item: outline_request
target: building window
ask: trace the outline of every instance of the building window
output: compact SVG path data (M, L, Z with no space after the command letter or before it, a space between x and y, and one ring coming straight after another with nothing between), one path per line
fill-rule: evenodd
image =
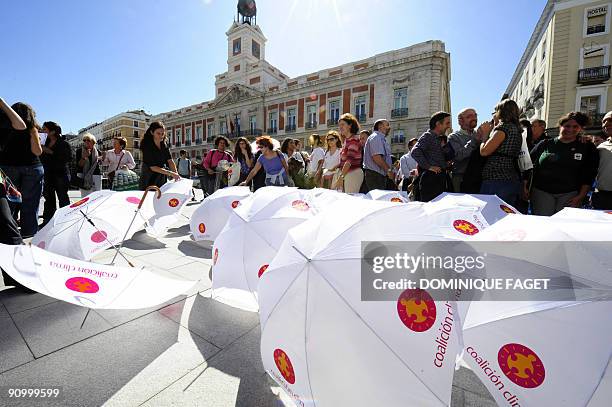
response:
M296 109L294 108L291 108L287 109L287 125L290 127L294 129L296 125Z
M196 126L196 143L200 143L202 140L202 130L203 130L202 126Z
M209 123L207 126L207 142L212 142L215 136L215 131L214 127L215 127L214 123Z
M174 136L173 131L169 129L166 133L167 134L167 138L170 143L174 143Z
M137 121L133 121L133 127L139 127L139 122Z
M139 138L139 134L138 130L134 130L133 133L133 137L135 138Z
M608 24L609 26L608 5L603 5L601 6L593 7L585 9L585 36L591 36L604 34L608 33L609 29Z
M252 115L250 116L249 117L249 129L252 136L254 134L257 127L257 117L256 115Z
M219 124L219 134L222 135L226 135L227 133L227 126L226 121L220 121Z
M334 100L329 102L329 114L330 118L329 119L331 123L335 124L338 122L340 114L339 115L340 109L340 101L338 100Z
M185 130L185 140L187 145L189 145L191 144L192 134L192 128L190 127L186 127Z
M404 131L402 130L395 130L393 133L393 135L391 141L392 144L401 144L405 143L405 138Z
M403 109L408 107L407 88L403 88L399 89L394 90L394 108L397 109Z
M545 38L542 44L542 48L541 52L542 58L540 59L545 60L546 56L546 53L547 41Z
M366 120L366 97L365 95L361 95L355 98L355 115L359 122L365 122Z
M269 121L269 128L268 132L276 132L278 128L278 113L275 111L271 112L269 112L268 123Z
M585 96L581 98L580 105L580 111L588 115L592 115L600 112L600 96L598 95L596 96Z
M308 105L307 108L307 123L313 127L309 127L313 128L316 126L317 122L317 106L315 105Z
M182 141L182 129L178 128L175 132L175 143L176 145L180 145Z
M241 38L236 38L238 39L234 39L233 44L233 55L239 55L241 52Z
M536 68L537 66L535 56L532 64L533 74L534 78L536 73Z
M259 43L254 40L252 40L252 54L255 58L260 59L260 47Z

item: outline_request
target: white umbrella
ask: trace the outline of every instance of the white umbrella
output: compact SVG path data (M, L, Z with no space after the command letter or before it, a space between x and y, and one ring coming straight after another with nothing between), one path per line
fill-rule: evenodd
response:
M453 317L455 306L449 302L433 301L427 293L405 291L394 301L361 301L361 241L418 241L460 239L470 239L478 233L472 219L481 217L477 209L460 208L453 210L426 211L423 205L399 205L391 203L356 199L351 202L337 202L321 214L290 230L277 255L260 280L258 288L262 331L261 351L264 368L299 405L334 406L366 406L381 405L434 406L449 405L456 356L460 349L457 333L460 328L459 318ZM439 338L448 322L445 339ZM475 228L467 230L465 222L469 222Z
M612 222L612 211L589 210L576 208L566 207L552 216L553 218L570 219L580 220L601 221Z
M250 196L251 193L248 187L228 187L216 191L211 195L207 197L193 213L190 220L190 227L192 235L196 241L203 240L207 240L214 241L225 225L233 209L239 206L241 201Z
M403 191L379 190L371 190L367 195L368 199L374 200L385 201L400 203L406 203L410 202L407 192Z
M168 228L178 221L180 213L192 196L191 191L194 182L190 179L181 179L178 181L165 183L161 188L161 198L153 202L154 215L150 218L146 227L147 233L155 237L161 237L166 233Z
M602 377L609 363L612 352L612 315L610 301L590 302L472 302L464 326L465 351L463 358L481 380L500 406L600 406L609 405L609 399L604 401L600 398L598 404L588 404L600 386L609 386L609 382L602 381Z
M257 282L275 255L283 240L287 230L303 222L318 213L319 209L313 192L284 187L263 187L235 209L228 219L226 226L214 242L213 251L213 298L228 305L252 311L257 311Z
M130 238L137 231L143 228L148 215L142 212L140 217L134 214L144 196L141 191L134 191L116 192L104 190L95 192L65 207L58 209L49 223L38 232L32 240L32 244L55 253L77 259L88 260L110 247ZM153 196L144 201L149 206L153 206Z
M52 253L34 246L11 246L0 244L0 265L10 276L23 285L42 294L77 305L95 309L141 309L161 304L189 290L197 281L182 280L154 273L143 268L132 268L108 266L77 260Z
M483 215L489 224L491 225L510 214L521 214L518 210L495 195L469 194L447 193L443 193L427 204L432 205L438 205L441 207L449 207L466 206L471 207L476 206L480 207Z

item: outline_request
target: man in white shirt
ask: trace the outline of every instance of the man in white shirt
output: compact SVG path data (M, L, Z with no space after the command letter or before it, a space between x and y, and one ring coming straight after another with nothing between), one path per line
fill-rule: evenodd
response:
M403 178L402 181L402 190L407 192L408 187L411 183L412 179L417 175L416 172L418 164L411 155L411 151L414 146L418 140L417 138L412 138L408 143L408 152L400 158L400 172Z

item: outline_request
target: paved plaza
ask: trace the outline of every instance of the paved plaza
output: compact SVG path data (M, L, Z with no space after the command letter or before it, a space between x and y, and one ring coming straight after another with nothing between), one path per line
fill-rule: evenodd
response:
M156 240L141 231L126 243L122 253L135 265L168 272L201 281L184 295L153 308L133 311L92 310L81 328L87 309L38 294L25 294L12 288L0 292L0 387L62 387L61 399L49 402L0 398L1 406L241 406L294 406L289 398L264 371L259 351L260 331L258 314L230 308L211 299L211 244L199 244L191 241L187 219L199 204L191 203L184 211L180 222L171 228L166 237ZM488 392L471 371L462 368L455 373L452 406L496 406ZM109 264L114 253L108 251L95 258L96 262ZM115 264L126 265L125 260L119 259ZM71 191L71 200L78 199Z

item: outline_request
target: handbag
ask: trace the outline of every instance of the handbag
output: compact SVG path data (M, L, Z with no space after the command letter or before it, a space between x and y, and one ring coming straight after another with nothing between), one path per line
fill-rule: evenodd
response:
M126 191L139 190L140 186L140 177L134 171L128 170L116 170L114 175L113 182L111 188L114 191Z
M123 150L119 159L116 167L115 170L112 171L107 174L108 180L110 185L112 186L114 182L114 179L116 171L118 170L121 164L121 161L124 155L124 154Z

